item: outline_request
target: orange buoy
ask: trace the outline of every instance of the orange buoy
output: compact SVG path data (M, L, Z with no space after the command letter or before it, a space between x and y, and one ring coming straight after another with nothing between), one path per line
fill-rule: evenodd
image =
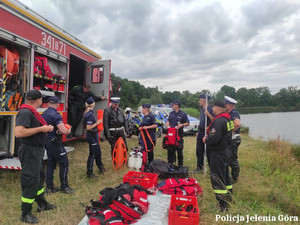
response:
M119 137L114 147L113 154L112 153L112 158L113 168L116 170L124 166L126 166L127 162L127 151L125 143L122 137Z
M103 130L103 112L104 114L103 110L97 110L97 117L98 121L100 119L102 119L102 122L100 123L99 124L97 127L98 130L101 131Z

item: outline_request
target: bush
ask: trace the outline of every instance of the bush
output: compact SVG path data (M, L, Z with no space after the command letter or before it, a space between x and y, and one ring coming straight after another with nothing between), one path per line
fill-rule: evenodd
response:
M200 111L198 109L192 108L182 108L181 110L185 112L187 114L191 116L199 119L200 115Z

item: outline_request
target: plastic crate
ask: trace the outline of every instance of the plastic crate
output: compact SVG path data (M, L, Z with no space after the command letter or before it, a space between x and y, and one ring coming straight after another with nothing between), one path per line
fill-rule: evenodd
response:
M146 189L151 188L156 186L158 181L158 175L156 174L141 172L129 171L123 178L123 182L129 182L131 186L132 185L140 185Z
M200 213L198 205L197 197L191 196L186 196L172 195L171 198L169 209L169 220L168 224L171 225L183 225L181 224L188 225L198 225L199 223L200 217ZM193 208L190 212L186 212L185 209L190 205L194 206L193 207ZM178 211L175 206L179 207L183 207L182 211Z

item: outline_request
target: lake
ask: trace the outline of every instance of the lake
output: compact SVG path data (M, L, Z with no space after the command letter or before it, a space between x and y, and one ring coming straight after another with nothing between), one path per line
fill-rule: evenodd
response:
M249 135L254 138L259 139L267 140L272 139L278 139L285 140L291 143L300 145L300 111L296 112L280 112L268 113L246 114L241 114L241 124L246 127L249 127Z

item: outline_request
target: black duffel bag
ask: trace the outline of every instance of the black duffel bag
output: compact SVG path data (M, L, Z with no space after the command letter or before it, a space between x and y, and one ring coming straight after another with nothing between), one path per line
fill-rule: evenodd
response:
M151 173L155 173L159 175L159 178L165 179L166 178L184 178L188 177L188 173L189 167L183 166L184 167L175 166L162 160L158 159L154 159L149 165L149 169Z

